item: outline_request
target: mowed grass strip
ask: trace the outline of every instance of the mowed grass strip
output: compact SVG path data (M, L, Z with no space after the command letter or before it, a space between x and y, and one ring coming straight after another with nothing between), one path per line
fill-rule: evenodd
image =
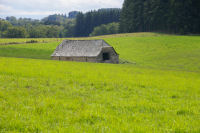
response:
M0 45L3 45L16 44L31 43L31 42L40 43L55 42L61 41L65 38L0 38Z
M135 67L133 65L125 64L118 65L106 64L64 62L47 60L24 59L14 58L6 58L0 57L0 130L3 132L89 132L200 132L199 124L200 120L200 73L196 72L190 72L170 70L159 70Z

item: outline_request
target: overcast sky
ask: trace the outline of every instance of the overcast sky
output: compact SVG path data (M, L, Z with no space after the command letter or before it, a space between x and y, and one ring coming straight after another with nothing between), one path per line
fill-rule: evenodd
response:
M91 10L102 8L121 8L124 0L0 0L0 18L4 18L7 16L15 16L19 18L20 17L27 17L39 19L48 15L58 13L64 13L68 14L69 11L74 11L74 10L78 11L82 11L85 12Z

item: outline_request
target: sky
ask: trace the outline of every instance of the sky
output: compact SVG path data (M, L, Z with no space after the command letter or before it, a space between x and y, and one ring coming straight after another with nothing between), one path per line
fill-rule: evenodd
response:
M101 8L121 8L124 0L0 0L0 18L4 18L7 16L14 16L18 18L20 17L24 18L25 17L36 19L40 19L49 15L57 13L64 14L68 14L68 12L73 11L80 11L84 12Z

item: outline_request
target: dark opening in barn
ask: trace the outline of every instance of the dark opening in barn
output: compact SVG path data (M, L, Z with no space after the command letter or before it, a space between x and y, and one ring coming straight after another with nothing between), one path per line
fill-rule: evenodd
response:
M104 60L109 60L110 59L109 54L110 53L103 53L103 60L106 61Z

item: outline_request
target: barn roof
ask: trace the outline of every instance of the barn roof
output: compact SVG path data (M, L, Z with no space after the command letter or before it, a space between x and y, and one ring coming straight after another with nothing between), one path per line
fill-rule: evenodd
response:
M52 55L53 56L61 56L70 57L75 56L82 57L80 56L89 57L98 56L100 53L102 49L102 48L107 47L111 47L111 46L107 44L104 40L64 40L56 49Z

